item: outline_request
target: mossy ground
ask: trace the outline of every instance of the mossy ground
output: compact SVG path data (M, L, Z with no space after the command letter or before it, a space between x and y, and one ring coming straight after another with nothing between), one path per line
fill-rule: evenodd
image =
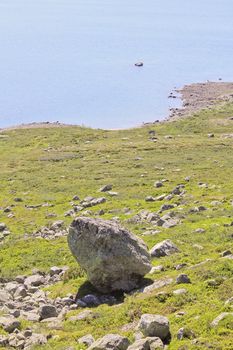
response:
M223 138L225 134L233 134L233 107L232 103L212 110L205 110L186 119L166 123L127 130L105 131L77 127L24 129L5 131L0 134L0 162L1 166L0 185L0 207L4 208L13 204L12 211L16 217L8 218L6 213L0 210L0 222L5 222L12 233L9 238L0 248L0 277L11 278L20 274L29 274L34 267L47 272L52 265L69 265L73 272L65 280L49 288L52 296L61 296L75 292L86 280L70 253L65 238L48 241L41 239L29 238L25 240L24 234L33 232L39 228L58 219L64 219L67 225L71 222L72 218L64 218L64 213L71 208L71 202L74 195L79 195L82 199L87 196L99 196L98 189L103 185L111 183L114 190L120 194L116 197L107 196L107 202L91 209L93 216L102 208L106 212L101 218L108 219L118 216L122 224L144 239L149 247L164 239L170 238L180 249L180 253L164 258L153 260L153 265L164 265L165 271L153 274L150 278L176 277L179 273L173 266L182 263L187 263L187 267L181 271L188 274L192 283L186 286L173 284L160 289L168 294L165 298L157 298L158 290L150 294L141 294L126 297L124 303L113 307L102 305L94 310L102 316L98 319L76 322L64 321L62 330L48 330L45 325L33 325L36 329L55 335L46 346L38 348L60 350L72 346L76 349L82 348L77 342L77 338L90 333L96 338L108 333L119 333L133 338L134 330L122 326L138 320L142 313L156 313L168 316L171 324L172 340L169 346L169 350L204 349L233 350L233 319L224 320L217 328L210 328L211 321L222 312L229 310L224 304L227 299L233 296L233 260L220 258L220 252L233 248L233 228L224 225L232 222L233 208L231 201L233 197L233 138ZM145 202L145 197L149 195L155 196L170 192L179 183L185 183L186 196L182 199L174 198L171 203L180 203L174 210L180 213L182 220L181 224L171 229L160 229L161 233L151 236L141 236L144 231L153 227L149 224L128 224L127 220L144 208L154 212L161 208L162 202ZM180 327L191 328L199 342L195 345L188 339L181 341L176 340L176 333ZM48 202L54 206L29 210L24 205L34 205ZM175 296L170 292L184 286L189 292L182 296ZM198 205L203 205L207 207L206 211L190 214L189 210ZM167 178L169 181L164 183L164 187L156 189L153 185L155 181ZM149 140L149 130L154 130L158 139L156 143ZM212 259L193 269L189 267L207 259ZM212 288L207 282L214 278L218 284ZM58 216L54 219L46 218L49 213L54 213ZM205 233L193 233L198 228L205 228ZM206 188L199 187L198 182L209 184ZM23 202L14 202L15 197L23 198ZM221 201L220 205L212 205L211 201ZM183 317L176 317L179 311L184 311ZM208 138L207 133L214 133L215 138ZM130 208L130 215L125 213L125 208ZM190 182L183 180L190 175ZM79 310L69 314L78 314ZM165 138L169 134L173 138Z

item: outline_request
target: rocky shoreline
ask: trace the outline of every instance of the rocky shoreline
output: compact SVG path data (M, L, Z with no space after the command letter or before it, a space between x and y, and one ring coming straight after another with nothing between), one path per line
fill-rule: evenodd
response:
M169 116L163 120L157 120L153 122L146 122L142 125L148 125L167 122L173 121L181 118L190 116L190 115L203 109L209 109L217 105L228 102L233 101L233 82L210 82L208 81L203 83L195 83L186 85L180 89L176 89L169 94L168 98L181 99L182 103L182 108L171 108L170 111ZM76 127L80 127L80 125L70 124L63 123L58 121L54 122L44 121L46 122L34 122L26 124L22 124L8 127L4 128L0 128L0 133L5 131L21 129L44 128L53 128ZM112 130L118 130L117 128Z
M171 112L167 120L170 121L176 120L180 118L187 117L196 112L198 112L203 109L210 109L217 105L233 101L233 83L229 82L208 82L204 83L195 83L190 85L186 85L182 88L174 91L179 94L183 104L182 108L173 108L169 111ZM173 93L170 97L173 96L177 98Z

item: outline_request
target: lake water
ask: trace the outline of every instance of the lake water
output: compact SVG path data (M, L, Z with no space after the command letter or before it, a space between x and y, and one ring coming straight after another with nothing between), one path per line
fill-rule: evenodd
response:
M0 127L36 121L58 121L105 128L118 128L134 126L146 122L167 117L171 99L167 98L171 90L187 83L221 79L233 82L233 0L101 0L0 0ZM137 69L133 63L143 60L145 66Z

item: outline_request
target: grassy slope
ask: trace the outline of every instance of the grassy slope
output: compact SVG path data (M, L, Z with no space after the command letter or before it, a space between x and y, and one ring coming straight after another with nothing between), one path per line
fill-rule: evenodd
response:
M171 257L154 260L153 265L165 265L165 271L152 275L153 279L169 276L175 277L180 273L174 269L174 265L185 262L190 266L208 259L214 260L194 269L184 269L181 273L188 273L193 284L183 286L189 290L185 296L170 296L169 292L182 286L172 285L161 289L169 293L163 302L156 297L157 291L149 295L141 295L126 298L124 303L116 307L101 306L96 309L101 315L101 319L72 323L66 320L61 331L42 330L59 336L40 349L64 349L71 345L78 349L76 338L91 332L95 337L114 332L125 334L132 338L133 330L122 330L122 326L133 321L137 321L141 313L160 313L169 316L173 337L169 349L216 349L229 350L233 348L233 320L224 321L217 329L211 329L209 323L220 313L227 310L223 303L233 295L233 260L220 259L220 252L227 249L232 249L232 228L223 225L232 221L233 207L230 202L233 197L233 138L223 138L222 134L233 133L233 121L228 120L233 114L233 105L227 105L213 111L204 111L187 119L159 125L128 130L106 131L81 128L59 128L6 131L0 134L0 162L1 166L0 185L0 208L14 204L13 212L16 217L10 219L0 209L0 222L6 222L12 233L8 241L0 247L0 275L11 278L19 274L29 274L34 267L47 271L52 265L68 265L73 268L74 277L50 288L52 295L65 295L70 292L75 293L78 287L85 281L85 277L79 277L79 270L67 247L66 240L62 238L55 241L28 239L22 238L25 232L29 233L57 219L64 219L64 212L70 209L72 197L77 194L82 198L88 195L99 196L97 190L106 183L113 183L113 190L119 192L119 197L109 197L107 203L91 209L93 214L103 208L107 214L101 216L106 219L118 216L123 224L140 236L145 229L150 228L150 224L140 224L136 225L125 223L127 219L143 209L157 211L163 202L146 203L144 199L148 195L154 196L171 191L178 183L185 183L184 178L189 175L192 179L186 185L186 196L180 203L179 210L183 216L182 224L172 229L162 229L160 234L143 238L150 247L163 239L170 238L179 246L181 252ZM184 325L192 329L200 341L199 345L192 345L190 340L177 341L175 336L178 329ZM26 209L25 204L38 204L46 202L53 204L53 208ZM190 214L189 209L197 205L205 205L209 210L196 214ZM153 182L164 178L168 179L163 188L153 188ZM149 141L148 130L155 130L158 137L157 143ZM209 287L207 280L215 279L219 282L217 287ZM55 213L59 216L55 219L46 219L47 213ZM205 234L192 233L198 227L206 229ZM208 183L208 188L199 188L198 182ZM130 208L133 214L127 216L124 212L124 208ZM221 205L217 206L210 205L213 200L221 201ZM178 311L184 311L185 315L179 319L176 315ZM23 198L23 203L14 202L15 197ZM215 133L215 138L208 138L207 133ZM72 219L67 217L65 222L69 224ZM176 203L178 198L174 198L170 203ZM166 135L172 135L172 139L165 138ZM201 245L203 249L197 248L195 244Z

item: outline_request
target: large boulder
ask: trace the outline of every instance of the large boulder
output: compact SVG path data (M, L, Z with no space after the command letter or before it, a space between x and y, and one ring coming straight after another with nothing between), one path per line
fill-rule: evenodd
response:
M89 280L100 292L107 293L116 290L120 290L129 291L137 287L143 276L151 270L150 256L146 246L143 241L125 229L121 227L116 223L99 219L80 217L74 220L69 228L68 241L69 246L72 253L82 268L86 271Z

